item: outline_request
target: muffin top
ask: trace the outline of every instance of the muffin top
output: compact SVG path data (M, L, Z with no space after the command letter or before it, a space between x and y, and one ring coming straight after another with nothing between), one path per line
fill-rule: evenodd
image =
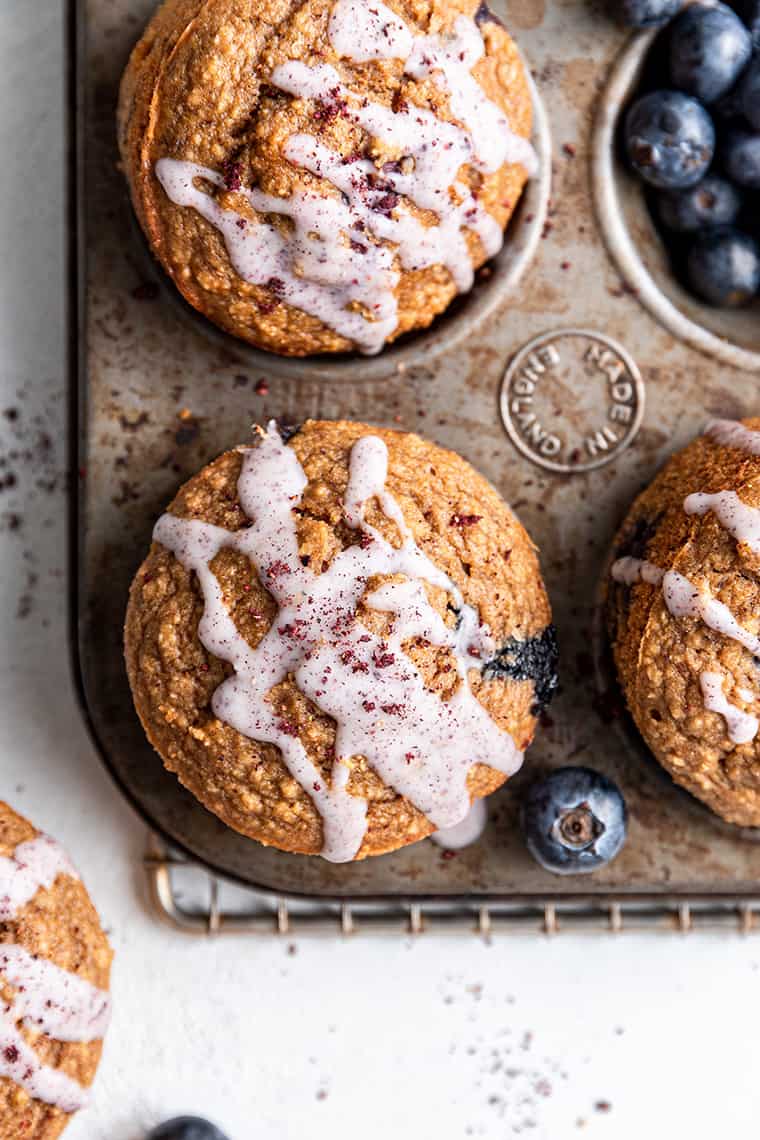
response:
M673 457L646 491L636 500L616 540L608 610L615 659L631 712L648 745L671 775L725 819L743 825L760 826L760 577L760 419L712 422L701 437Z
M555 684L555 642L535 551L518 521L492 488L460 457L410 435L350 423L309 422L285 445L273 423L254 446L227 453L185 485L155 530L153 548L133 583L126 623L127 665L138 711L151 740L170 767L201 801L237 830L276 847L344 861L390 850L461 821L474 797L490 793L515 771L534 732L538 711Z
M67 855L56 842L40 832L0 801L0 987L4 1004L0 1025L0 1134L6 1139L51 1140L61 1134L72 1114L87 1104L87 1089L94 1077L109 1016L109 981L111 952L90 899Z
M135 208L157 256L189 302L231 333L259 346L289 355L352 350L373 354L404 331L426 326L457 294L472 287L474 270L501 248L504 229L536 160L530 144L532 105L526 76L512 39L486 8L472 0L397 0L391 5L355 0L168 0L156 15L131 59L122 84L119 117L121 150Z

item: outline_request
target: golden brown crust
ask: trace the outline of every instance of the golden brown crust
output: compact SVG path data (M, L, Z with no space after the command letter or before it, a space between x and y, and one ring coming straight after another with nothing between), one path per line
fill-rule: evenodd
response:
M760 826L760 737L740 746L731 742L723 716L706 710L699 675L706 670L724 675L724 692L729 701L744 711L760 717L758 662L737 642L714 631L697 618L676 618L667 610L661 588L640 582L631 588L611 583L608 592L608 617L615 661L630 711L649 748L674 779L728 821L747 826ZM674 569L730 608L738 622L751 633L760 634L760 559L746 545L737 543L711 512L703 516L687 515L682 504L689 494L734 490L747 505L760 507L760 458L702 436L674 456L633 505L615 541L615 556L643 557L666 570ZM760 431L760 419L747 419L745 425ZM751 700L744 699L738 690L754 693Z
M102 989L108 989L112 953L96 912L85 888L79 880L60 873L50 889L40 889L12 920L0 923L0 944L15 943ZM0 1077L0 1134L5 1140L53 1140L60 1135L71 1117L58 1109L31 1098L27 1092L8 1078ZM44 1063L61 1070L85 1087L92 1084L100 1058L103 1042L58 1042L46 1036L32 1037L22 1030ZM19 844L35 838L39 833L29 822L14 812L7 804L0 802L0 856L10 856ZM0 984L0 993L5 998L12 997L13 990Z
M163 156L187 160L219 170L230 160L241 164L244 183L283 197L309 183L324 193L324 184L286 161L281 150L286 138L299 130L314 134L346 157L361 152L369 141L341 115L328 124L315 122L313 108L274 89L266 83L274 67L290 58L333 65L355 88L371 90L373 99L391 106L398 97L435 110L439 117L451 120L445 95L430 81L413 81L402 76L399 60L354 65L334 54L326 31L333 0L165 0L133 52L122 82L119 106L119 142L134 207L156 256L189 303L230 333L250 343L281 354L297 356L350 350L354 345L312 316L283 304L267 287L248 284L233 269L220 234L193 210L178 207L167 198L154 172L155 163ZM473 71L486 95L506 112L513 131L528 139L532 128L532 103L526 74L512 39L499 24L491 20L481 26L487 53ZM397 290L399 321L392 338L427 325L451 303L456 291L448 270L435 266L424 270L403 270ZM484 177L468 167L460 179L478 187L479 201L505 228L521 194L526 174L520 165L508 165ZM414 28L431 33L450 28L458 13L475 14L478 0L392 0L392 5ZM486 260L477 238L471 233L468 245L476 267ZM373 150L372 157L380 167L385 156ZM222 194L222 204L233 204L234 195Z
M166 549L154 543L132 586L125 630L126 660L136 706L147 735L169 769L209 808L235 829L266 844L293 852L316 853L322 849L322 822L310 799L286 770L277 748L250 740L214 717L209 707L212 695L230 668L204 651L196 633L203 606L197 583ZM551 617L534 547L517 519L489 484L459 456L411 435L354 423L309 421L290 442L310 481L297 514L300 555L319 568L356 537L343 521L342 502L347 483L349 454L355 440L371 432L383 438L389 450L389 488L401 506L406 521L420 547L461 588L465 601L478 608L500 645L512 636L525 640L545 630ZM426 817L382 782L362 758L354 758L349 790L369 800L368 829L359 857L389 851L429 835L433 829ZM228 451L181 488L169 511L235 530L246 521L236 496L241 454ZM251 644L257 644L271 623L276 606L245 558L226 550L211 563L238 627ZM474 679L473 689L492 717L524 748L531 742L536 723L533 682ZM334 723L303 697L290 679L277 687L277 699L316 764L327 778L334 741ZM407 650L430 687L445 694L453 676L444 650L414 645ZM468 783L473 796L488 795L503 783L504 775L483 765L472 768ZM368 519L393 542L395 527L373 506ZM362 607L361 618L372 630L380 629L387 616ZM445 593L431 590L432 603L446 617ZM453 516L480 516L475 525L452 526Z

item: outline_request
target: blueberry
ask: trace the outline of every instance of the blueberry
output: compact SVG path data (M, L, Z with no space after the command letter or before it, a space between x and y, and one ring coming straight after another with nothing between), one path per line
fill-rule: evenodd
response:
M630 109L625 120L625 146L631 164L640 177L653 186L664 189L678 189L691 186L700 181L710 164L715 150L715 130L708 112L695 100L679 92L667 91L656 91L639 98Z
M754 194L751 192L747 194L742 212L739 219L738 228L753 237L760 243L760 193L756 192Z
M686 283L693 292L713 306L724 308L736 308L746 304L756 295L760 286L760 245L749 235L729 227L706 231L697 236L687 255L685 266Z
M521 826L530 852L545 869L560 874L573 874L593 871L613 859L621 849L626 839L627 812L624 800L617 786L604 775L586 767L565 767L555 770L529 788L521 806Z
M743 109L742 84L741 79L710 106L710 112L717 126L719 135L726 124L734 124L738 121L743 121Z
M739 96L742 114L756 131L760 131L760 53L754 56L739 84Z
M656 199L656 208L659 219L666 228L677 233L689 233L710 227L733 224L736 220L742 207L742 196L732 183L716 175L709 174L693 187L679 191L661 192Z
M755 49L760 49L760 0L730 0L730 6L737 14L749 30Z
M627 25L640 28L658 26L664 24L679 12L683 6L684 0L612 0L613 8L617 9L621 20Z
M751 189L760 189L760 134L735 125L725 132L722 140L720 158L723 169L731 180L741 186Z
M670 77L674 86L707 104L713 102L732 87L750 58L752 47L751 35L739 18L727 5L720 3L713 7L704 7L698 4L691 5L673 21L670 31Z
M491 659L482 668L482 674L488 680L507 678L519 681L533 681L534 690L533 715L539 715L549 704L559 684L558 670L558 648L556 628L550 624L540 633L526 639L510 637Z
M154 1128L149 1134L147 1140L229 1140L226 1136L212 1124L199 1117L182 1116L168 1121Z

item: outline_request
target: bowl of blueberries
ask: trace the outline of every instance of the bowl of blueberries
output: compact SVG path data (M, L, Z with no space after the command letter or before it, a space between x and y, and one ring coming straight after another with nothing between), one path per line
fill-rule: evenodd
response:
M730 0L726 3L676 0L609 0L615 16L640 32L628 43L612 70L596 123L592 162L596 209L605 241L629 289L675 336L735 367L760 371L760 0Z

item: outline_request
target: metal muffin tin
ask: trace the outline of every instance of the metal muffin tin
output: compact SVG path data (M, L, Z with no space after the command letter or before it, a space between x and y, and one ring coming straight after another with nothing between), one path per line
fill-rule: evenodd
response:
M83 705L104 760L127 798L159 837L148 856L152 897L162 912L185 930L279 930L467 926L485 933L503 923L551 928L581 923L609 930L654 923L686 929L709 920L751 929L760 899L760 849L673 785L628 729L613 679L591 651L597 583L618 522L635 494L672 451L696 435L709 415L738 416L757 411L755 346L728 320L719 359L695 350L711 346L635 298L631 249L647 262L660 256L637 201L637 191L613 161L611 125L627 92L623 82L609 82L627 37L588 0L496 0L494 7L520 42L551 124L551 201L543 218L550 168L530 190L492 274L429 332L370 360L283 361L248 349L178 317L172 287L152 265L148 274L134 235L115 145L114 117L118 81L129 51L154 8L154 0L71 0L72 126L71 370L75 437L73 514L75 569L74 644ZM132 705L122 659L122 625L129 583L149 544L153 523L180 483L220 452L246 439L251 424L274 416L286 421L346 417L413 430L461 452L510 500L539 546L562 649L562 686L519 775L491 799L489 826L479 843L450 859L427 840L389 856L339 866L262 847L225 827L178 784L146 742ZM510 361L530 340L548 333L559 339L570 330L600 333L618 343L640 370L647 396L642 425L627 447L613 447L606 466L560 474L543 469L514 447L499 416L499 389ZM613 864L589 877L557 880L532 863L517 832L516 815L521 788L537 773L570 761L601 768L621 784L632 814L628 845ZM599 400L582 401L604 377L596 357L552 377L543 412L557 434L597 429L579 418L599 413ZM212 874L212 895L185 906L172 886L177 860ZM721 321L678 298L692 323ZM233 904L222 902L232 883L251 888ZM539 105L539 141L548 148Z

